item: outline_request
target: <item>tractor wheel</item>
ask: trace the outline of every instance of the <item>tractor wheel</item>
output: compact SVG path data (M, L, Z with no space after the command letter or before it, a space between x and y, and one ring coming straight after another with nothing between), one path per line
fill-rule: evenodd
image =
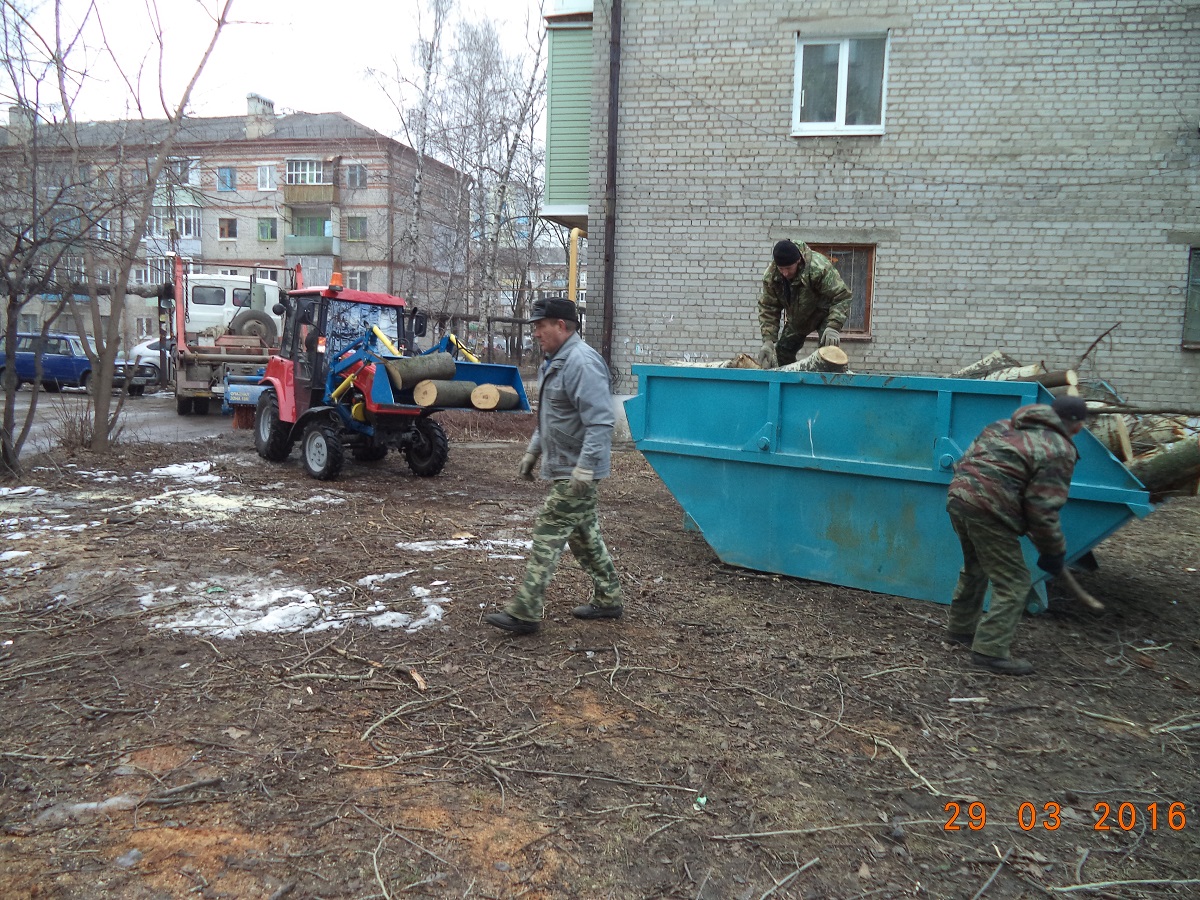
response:
M179 395L177 395L177 411L178 415L183 416L191 415L193 411L193 398Z
M206 416L209 414L210 406L210 399L206 398L193 398L193 411L196 416Z
M259 337L267 347L274 345L279 335L275 321L264 311L249 309L244 309L235 315L229 327L234 335Z
M128 392L129 396L136 397L140 397L144 395L146 386L142 385L129 386Z
M311 422L306 426L302 440L302 458L304 466L309 475L319 480L333 480L340 474L344 461L344 449L342 445L340 429L330 421L318 419Z
M372 442L368 443L364 442L353 447L351 452L354 458L358 461L364 463L372 463L382 460L387 455L388 449L387 445Z
M412 439L405 451L406 460L414 474L424 477L436 476L442 471L448 459L449 452L448 439L440 424L431 418L421 418L414 423Z
M261 457L269 461L278 462L285 460L290 454L294 443L290 438L290 427L280 421L276 393L272 390L265 390L260 394L256 408L254 425L256 450Z

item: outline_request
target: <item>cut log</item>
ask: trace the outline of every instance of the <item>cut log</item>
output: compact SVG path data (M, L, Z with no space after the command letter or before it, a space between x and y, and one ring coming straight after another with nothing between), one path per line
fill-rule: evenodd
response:
M982 376L983 380L998 381L1036 380L1036 377L1045 374L1044 366L1040 363L1032 365L1008 368L996 370Z
M1132 461L1134 457L1128 425L1124 416L1120 415L1101 415L1090 418L1087 427L1118 459L1125 463Z
M777 371L794 372L800 371L807 372L846 372L848 365L848 355L838 346L828 346L820 348L804 359L788 365L780 367Z
M1175 489L1190 487L1190 482L1200 476L1200 436L1193 436L1177 442L1152 455L1138 458L1128 464L1128 468L1142 483L1153 497Z
M1073 370L1068 369L1047 372L1011 379L1017 381L1036 381L1047 388L1068 387L1074 387L1078 385L1078 374ZM1071 396L1077 396L1077 394L1071 394Z
M505 385L485 384L479 384L470 394L470 403L474 408L482 410L507 410L517 408L520 402L518 392L513 388Z
M991 372L1003 369L1019 367L1019 362L1000 351L996 350L976 362L954 372L951 377L960 378L981 378Z
M385 360L385 366L394 391L411 390L420 382L428 379L437 380L451 380L455 373L455 361L449 353L439 352L419 356Z
M745 353L740 353L725 365L725 367L739 369L760 369L762 368L753 357Z
M472 394L477 387L476 382L444 380L425 380L418 383L413 390L414 402L423 407L470 407Z

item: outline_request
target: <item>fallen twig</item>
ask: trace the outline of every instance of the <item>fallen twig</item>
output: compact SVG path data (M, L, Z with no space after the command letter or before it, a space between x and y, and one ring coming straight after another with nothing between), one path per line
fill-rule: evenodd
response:
M184 793L199 789L218 785L223 782L223 778L219 777L198 780L184 785L169 789L147 797L138 802L138 806L168 802L172 798Z
M697 794L698 790L677 785L654 783L649 783L589 773L577 773L535 769L528 769L500 764L496 764L498 768L508 771L547 776L573 778L583 780L594 780L639 787L678 791Z
M436 698L419 698L404 704L383 717L367 728L360 737L360 741L366 741L375 730L387 722L418 706L432 706L446 701L451 697L456 696L456 692L451 692Z
M1046 886L1043 890L1056 893L1064 893L1080 891L1096 891L1116 887L1144 885L1181 885L1200 884L1200 877L1190 879L1145 879L1098 882L1065 886Z
M733 834L715 835L709 836L710 840L728 841L776 836L787 836L804 835L832 831L836 831L860 828L876 828L886 826L887 823L876 822L865 822L807 828ZM904 820L903 825L935 824L942 825L945 820L930 820Z
M780 881L778 881L770 888L760 896L759 900L765 900L778 890L786 886L802 873L819 862L820 858L816 857L797 869Z
M1007 863L1015 848L1010 847L1006 852L998 864L989 877L974 895L972 896L971 900L978 900L992 884L1003 868Z

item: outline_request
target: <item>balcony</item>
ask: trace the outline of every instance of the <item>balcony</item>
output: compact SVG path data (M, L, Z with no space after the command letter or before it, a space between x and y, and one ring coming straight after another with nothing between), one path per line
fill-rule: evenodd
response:
M338 187L333 184L282 184L284 203L290 206L307 206L322 205L326 206L338 203Z
M289 256L335 256L340 254L340 239L333 237L322 237L286 235L284 239L284 253Z

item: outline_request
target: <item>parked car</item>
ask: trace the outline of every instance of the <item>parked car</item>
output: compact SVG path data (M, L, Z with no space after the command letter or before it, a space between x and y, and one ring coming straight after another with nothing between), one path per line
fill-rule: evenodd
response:
M94 375L91 362L81 339L75 334L50 333L43 339L39 333L18 333L15 367L19 387L25 383L32 383L36 377L36 358L40 344L42 364L41 384L45 390L54 392L66 387L78 387L92 391ZM128 380L130 395L137 396L143 394L154 373L148 366L138 366L119 359L114 370L114 388L123 388ZM0 351L0 378L7 368L7 360L4 353Z
M158 383L160 374L160 348L165 345L166 350L165 354L168 376L170 376L172 369L172 353L174 342L170 340L164 341L156 338L151 340L144 341L134 346L127 357L139 366L145 366L152 370L151 382Z

